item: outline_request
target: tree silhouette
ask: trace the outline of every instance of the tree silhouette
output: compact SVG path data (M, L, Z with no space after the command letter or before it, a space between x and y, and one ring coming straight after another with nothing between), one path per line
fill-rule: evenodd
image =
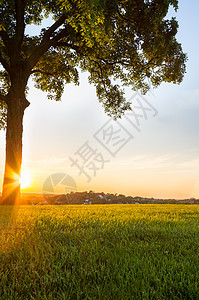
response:
M24 112L29 103L27 99L27 85L30 77L34 80L35 86L43 91L47 91L50 99L60 100L65 84L73 82L77 85L79 81L78 70L89 72L88 81L95 85L98 98L103 105L106 113L116 118L121 116L126 110L130 109L130 104L125 100L123 90L119 86L132 86L132 90L139 89L144 93L152 86L157 86L163 81L167 82L180 83L185 72L186 56L183 52L181 46L175 38L178 26L177 22L174 17L169 20L165 18L171 5L177 10L178 1L174 0L58 0L51 1L43 0L0 0L0 61L1 65L0 72L0 109L1 113L0 128L6 128L6 156L2 200L3 204L13 204L20 198L20 175L22 159L22 144L23 118ZM45 17L53 20L51 26L42 29L39 36L27 35L27 25L40 24Z

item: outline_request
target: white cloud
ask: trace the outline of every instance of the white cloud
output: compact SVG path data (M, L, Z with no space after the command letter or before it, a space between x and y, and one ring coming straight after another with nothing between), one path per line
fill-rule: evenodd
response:
M113 165L113 166L116 165L122 168L123 169L141 170L144 169L155 169L169 167L173 165L173 161L177 156L178 155L173 155L167 154L165 155L161 155L157 156L151 155L138 155L134 157L126 159L114 161L114 160L109 163Z

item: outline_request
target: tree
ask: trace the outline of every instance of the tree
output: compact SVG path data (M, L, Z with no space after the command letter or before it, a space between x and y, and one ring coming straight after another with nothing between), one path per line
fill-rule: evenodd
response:
M78 85L79 79L78 75L79 69L89 72L89 82L95 85L98 98L103 105L106 113L116 118L121 116L126 110L130 109L130 104L124 99L124 91L120 86L132 86L132 90L139 89L144 93L152 86L156 87L163 81L167 82L180 83L185 72L186 56L183 52L181 46L176 39L178 24L174 17L167 21L166 16L170 6L177 10L178 0L54 0L50 1L44 0L0 0L0 61L1 65L0 72L0 107L1 113L0 128L6 128L6 158L2 198L2 202L6 204L14 204L20 197L20 174L22 159L22 144L23 118L24 112L29 103L27 99L27 85L30 77L34 80L35 86L43 91L47 91L50 99L60 100L65 84L72 82ZM53 20L51 26L42 29L39 36L27 35L27 25L40 24L45 17Z

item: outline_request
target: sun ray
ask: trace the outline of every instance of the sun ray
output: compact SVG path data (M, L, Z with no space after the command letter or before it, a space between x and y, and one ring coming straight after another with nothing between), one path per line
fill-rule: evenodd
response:
M19 180L21 187L22 191L23 190L30 188L32 179L31 180L31 175L27 172L29 171L22 171L21 174L20 180Z

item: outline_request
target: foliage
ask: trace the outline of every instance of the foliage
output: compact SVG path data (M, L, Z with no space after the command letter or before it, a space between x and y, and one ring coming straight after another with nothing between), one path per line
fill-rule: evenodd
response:
M27 299L115 299L199 299L199 271L198 267L199 259L198 247L199 243L199 229L198 225L199 211L198 205L103 205L85 206L24 206L13 212L13 208L6 206L0 208L0 241L1 245L0 254L0 296L1 300Z
M185 72L186 56L183 52L181 46L176 39L178 24L174 17L167 21L166 17L169 7L173 6L176 10L178 6L178 0L127 0L58 0L50 1L44 0L40 1L32 0L0 0L0 62L3 69L0 74L1 88L1 100L7 102L3 95L8 94L19 69L23 74L26 84L31 74L36 87L47 92L50 99L60 100L65 84L72 82L79 84L79 69L89 72L89 82L95 85L99 100L104 106L106 112L114 117L120 117L126 110L130 109L130 105L125 99L123 90L120 86L131 86L133 90L140 89L144 94L152 86L156 87L163 81L167 82L180 83ZM52 19L54 23L47 28L43 28L39 36L27 35L26 26L34 24L40 25L44 18ZM2 120L6 121L3 114Z
M3 129L7 128L6 127L7 117L7 111L6 104L4 104L4 103L0 101L0 130Z

